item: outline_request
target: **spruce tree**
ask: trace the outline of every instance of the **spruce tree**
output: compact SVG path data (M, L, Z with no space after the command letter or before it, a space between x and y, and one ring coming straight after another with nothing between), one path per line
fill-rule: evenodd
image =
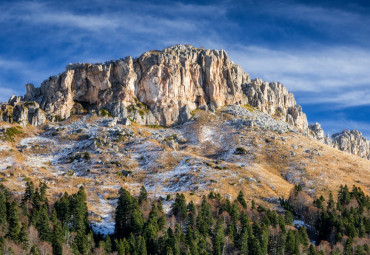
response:
M36 226L37 230L38 230L40 239L44 241L50 241L50 228L49 221L48 210L46 206L43 206L40 210L38 216L38 218Z
M8 212L8 216L7 220L9 225L8 230L8 234L7 236L12 240L16 242L19 241L20 225L20 220L19 215L18 206L15 200L13 200L10 204L10 206Z
M245 232L242 232L239 243L240 254L245 255L249 254L248 253L248 233L244 231Z
M0 225L1 225L5 224L7 216L6 198L6 197L3 190L0 190Z
M309 248L309 252L308 255L317 255L317 253L314 246L311 244Z
M63 254L63 250L62 246L64 238L62 225L61 224L60 222L57 222L54 226L52 234L52 242L53 254L56 255L61 255Z
M117 205L115 216L115 234L117 238L128 237L131 233L136 234L140 234L143 226L143 217L141 212L138 206L137 200L131 196L127 190L121 189L120 192L120 196L118 200Z
M217 221L213 236L213 254L218 255L219 255L223 254L224 250L225 241L225 237L223 228L222 223L223 223L221 218L220 217Z
M237 201L241 204L244 209L248 208L247 207L247 204L245 200L244 195L242 191L240 191L237 197Z
M289 230L287 235L286 242L286 252L289 254L295 254L296 249L294 248L296 248L295 237L294 231L290 230Z
M28 249L29 244L29 240L27 232L27 227L24 225L22 225L19 235L19 241L22 245L23 249Z
M139 204L141 205L142 203L147 201L148 195L147 191L143 185L140 190L140 192L138 200Z

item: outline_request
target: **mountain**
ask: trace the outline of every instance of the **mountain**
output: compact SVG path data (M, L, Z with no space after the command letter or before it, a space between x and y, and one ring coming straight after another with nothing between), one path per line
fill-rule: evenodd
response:
M154 125L171 126L184 123L191 118L191 111L198 109L209 110L213 111L220 107L233 104L253 106L279 120L287 122L301 131L336 148L365 158L370 159L370 142L364 138L360 132L354 130L349 136L347 132L324 139L321 127L313 125L308 126L306 115L302 111L301 106L297 105L293 95L281 84L276 82L267 83L259 79L251 80L248 74L243 71L241 67L230 61L225 51L197 49L189 45L177 45L160 51L149 51L134 59L130 57L116 61L107 62L103 64L71 64L66 67L66 71L59 75L50 77L42 83L40 88L36 88L31 84L26 84L27 94L23 97L12 96L8 103L1 106L0 119L25 125L29 123L33 125L42 125L47 119L52 121L65 119L84 110L107 111L115 117L122 119L128 118L141 125Z
M27 93L23 97L12 96L7 103L1 105L0 117L3 121L0 128L0 177L6 187L16 193L23 189L26 180L45 181L49 187L52 199L67 191L69 194L77 192L79 186L84 186L88 194L89 215L95 230L111 233L114 228L112 214L119 188L123 187L137 195L142 184L146 187L151 197L166 197L178 192L184 193L189 200L198 201L210 191L218 192L234 199L240 190L248 195L247 202L253 199L262 205L276 207L280 197L286 198L294 185L301 185L306 192L313 196L335 192L341 184L360 186L368 194L370 185L369 175L370 144L359 131L344 131L331 137L325 136L320 124L308 125L306 116L292 94L280 83L253 79L229 59L225 51L197 49L189 45L178 45L159 51L149 51L137 58L127 58L102 64L71 64L66 67L66 71L45 81L37 88L31 84L26 85ZM171 199L164 202L165 211L170 211Z

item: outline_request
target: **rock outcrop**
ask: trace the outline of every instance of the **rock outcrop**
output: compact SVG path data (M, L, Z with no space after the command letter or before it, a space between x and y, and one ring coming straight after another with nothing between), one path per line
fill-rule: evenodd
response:
M196 109L214 110L222 106L235 104L252 106L280 121L286 122L304 132L310 130L311 137L337 148L369 159L369 142L357 131L344 132L330 137L326 136L318 123L308 126L306 115L302 111L301 106L297 105L293 95L281 84L277 82L265 82L260 79L251 80L248 74L239 66L230 61L227 53L223 50L213 50L197 49L190 45L176 45L160 51L149 51L134 59L130 57L101 64L71 64L67 66L65 72L47 79L37 88L31 84L26 85L26 95L22 97L12 96L7 104L1 105L0 119L9 122L15 121L22 124L42 125L48 119L52 121L65 119L74 114L78 114L88 111L95 111L101 116L113 116L124 122L132 120L141 125L158 125L169 126L184 123L192 117L191 112Z
M22 101L22 97L14 97L12 96L9 100L8 104L2 104L0 107L0 121L4 121L10 123L15 122L23 126L25 126L28 124L39 126L45 123L46 119L46 115L44 111L40 108L38 103L33 101L29 102Z
M308 125L306 115L302 111L302 107L297 104L294 97L292 93L288 92L287 88L280 83L276 82L264 82L260 79L256 79L249 83L244 86L244 91L248 98L248 101L251 106L259 108L261 111L266 113L282 121L288 122L290 124L297 127L302 130L306 130Z
M333 134L331 137L332 139L333 147L359 156L366 159L370 160L370 141L363 137L362 133L356 130L350 130L352 131L345 130L340 133Z
M333 134L330 138L328 135L324 136L324 132L320 124L316 122L315 124L309 125L310 134L313 138L326 144L330 146L338 149L361 157L370 160L370 141L363 137L362 133L356 130L350 130L352 131L344 130L339 133Z
M88 110L96 110L107 109L114 117L129 118L141 124L157 124L168 126L185 122L191 118L190 112L198 108L213 110L221 106L233 104L248 104L258 107L264 112L275 116L303 130L307 129L307 120L300 107L296 103L292 94L280 83L265 83L260 80L251 81L249 75L243 71L241 67L230 61L225 51L197 49L189 45L176 45L161 51L149 51L135 59L128 57L123 59L102 64L72 64L66 67L66 71L60 75L51 77L42 83L40 88L36 88L31 84L26 85L27 92L23 100L36 101L45 112L63 119L68 118L77 104Z

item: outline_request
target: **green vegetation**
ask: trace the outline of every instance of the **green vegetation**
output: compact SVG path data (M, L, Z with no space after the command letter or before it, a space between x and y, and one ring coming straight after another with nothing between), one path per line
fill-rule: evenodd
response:
M234 154L238 155L242 155L247 154L247 152L245 148L241 147L237 147L234 152Z
M284 214L259 206L252 200L251 204L247 204L246 195L241 191L233 202L220 194L211 191L207 197L203 196L201 203L197 205L191 201L187 202L184 194L176 194L169 215L164 212L162 200L149 200L147 189L143 186L137 199L124 189L120 189L115 214L115 233L105 237L92 233L88 218L86 195L82 186L76 194L70 195L65 193L53 204L47 198L47 185L43 182L36 188L31 181L27 181L24 194L19 198L0 185L0 254L159 254L289 254L307 254L311 255L328 254L369 254L370 218L369 220L370 200L359 187L353 187L351 192L346 185L339 188L337 202L330 193L327 199L320 197L311 204L307 203L308 196L299 185L295 186L288 200L281 199L281 204L286 210ZM304 220L308 227L293 227L293 217ZM311 244L309 237L317 242L318 246ZM167 201L172 199L168 194Z
M23 134L22 127L20 126L14 126L16 127L12 127L5 129L5 132L0 137L5 141L13 142L15 137L19 135Z
M244 108L249 111L252 112L256 111L259 109L256 107L254 107L248 104L244 104L246 105L243 105L243 109Z
M99 112L99 116L106 117L112 117L112 115L108 110L104 109L100 109Z

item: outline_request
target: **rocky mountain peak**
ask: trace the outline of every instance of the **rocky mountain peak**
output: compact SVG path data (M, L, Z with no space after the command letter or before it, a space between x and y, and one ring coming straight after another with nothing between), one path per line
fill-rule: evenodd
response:
M309 130L306 116L303 112L301 106L297 104L292 94L280 82L266 82L259 79L252 80L248 74L239 66L232 62L224 50L213 50L196 48L191 45L175 45L161 50L153 50L146 52L137 58L128 57L114 61L95 64L85 63L69 64L63 73L53 76L42 82L40 87L36 87L32 84L26 84L26 93L24 97L13 96L8 103L1 105L0 119L9 122L13 121L23 124L42 125L46 120L57 121L69 118L73 114L78 114L92 111L102 115L110 115L125 123L129 120L142 125L153 125L172 126L186 122L192 118L192 111L199 109L213 111L221 107L234 104L254 107L280 121L286 122L304 133ZM328 144L340 144L324 137L320 124L315 124L310 126L311 133L313 137ZM356 149L350 149L351 153L358 154ZM338 148L350 148L347 146L337 145ZM368 150L360 155L368 155ZM357 141L357 138L351 138L350 141Z

